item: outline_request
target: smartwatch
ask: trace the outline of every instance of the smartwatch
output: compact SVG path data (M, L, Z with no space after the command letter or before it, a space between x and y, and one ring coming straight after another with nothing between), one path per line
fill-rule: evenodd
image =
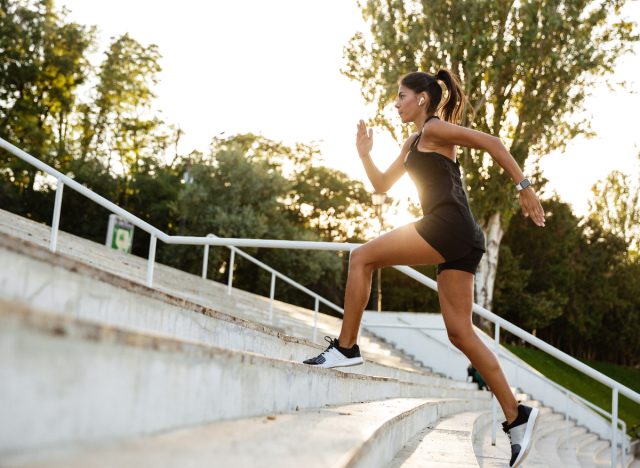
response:
M530 181L526 178L519 182L520 183L516 184L516 188L518 191L519 192L528 187L531 185Z

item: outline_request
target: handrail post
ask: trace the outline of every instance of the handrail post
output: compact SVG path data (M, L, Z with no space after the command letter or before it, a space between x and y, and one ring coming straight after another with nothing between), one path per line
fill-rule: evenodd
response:
M317 321L319 306L319 300L317 296L315 297L314 314L314 319L313 332L312 341L316 343L317 331Z
M618 411L618 389L615 385L612 390L612 429L611 452L611 466L614 467L616 466L617 452L617 441Z
M628 446L627 445L627 439L626 432L627 434L626 423L620 419L622 436L621 449L621 464L622 468L627 466L627 462L626 458Z
M202 273L201 275L203 279L206 279L207 275L208 263L209 250L209 246L208 244L204 246L203 262L202 267Z
M206 280L208 267L209 249L210 248L209 244L205 244L204 249L203 261L202 272L202 278ZM216 236L210 233L205 237L210 238L212 238Z
M272 325L273 323L273 306L275 290L275 283L276 277L275 273L272 273L271 278L270 292L269 313L269 321Z
M497 400L493 389L491 389L492 393L492 424L491 441L492 447L496 445L497 410ZM498 360L499 358L500 328L499 323L495 322L494 342L496 357Z
M233 272L235 256L235 250L232 246L231 251L230 259L229 263L228 282L227 294L231 296L232 284L233 276Z
M152 234L150 240L147 269L147 274L146 279L148 287L152 287L153 283L154 266L156 250L156 243L157 239L155 235Z
M57 241L59 226L60 215L61 211L61 207L64 184L60 178L58 178L57 181L54 209L51 231L50 242L50 249L52 252L56 252L57 245Z

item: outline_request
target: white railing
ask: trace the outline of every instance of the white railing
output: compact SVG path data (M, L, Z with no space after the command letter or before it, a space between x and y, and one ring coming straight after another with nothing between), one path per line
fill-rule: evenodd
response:
M231 296L235 257L235 253L237 253L251 262L271 273L270 295L269 308L269 321L273 322L273 306L275 291L275 279L279 278L309 295L315 299L314 310L314 321L312 338L314 342L317 337L317 317L319 309L319 303L322 303L337 312L343 314L343 309L302 285L255 258L232 245L227 245L231 252L228 271L227 294ZM206 244L204 248L202 271L201 277L206 279L208 262L209 244ZM212 234L208 234L207 238L221 239Z
M147 285L152 287L157 239L169 244L196 245L208 246L216 245L232 247L230 256L233 262L236 251L248 260L250 256L241 251L236 247L253 247L345 251L350 251L361 245L356 243L343 243L255 239L221 238L213 236L198 237L190 236L170 236L80 184L0 137L0 147L56 179L57 183L50 242L50 251L56 251L63 190L66 185L146 232L150 234L150 241L146 277ZM494 323L494 331L495 348L498 352L500 331L504 329L571 366L612 389L611 440L611 456L612 466L616 466L617 451L618 395L622 394L640 405L640 394L581 362L477 304L473 304L473 312ZM305 291L315 297L317 314L317 303L321 301L335 310L343 312L341 308L333 304L255 259L249 260L272 272L271 297L273 297L276 276ZM437 284L434 280L407 266L395 265L394 268L437 292ZM493 427L492 442L495 443L496 409L496 400L494 396L493 401ZM230 284L233 268L229 268Z

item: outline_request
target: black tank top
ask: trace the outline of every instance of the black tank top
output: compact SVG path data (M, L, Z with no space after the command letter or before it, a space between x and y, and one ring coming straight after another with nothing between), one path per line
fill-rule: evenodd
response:
M413 142L404 163L406 169L417 188L423 215L434 215L444 222L451 235L473 246L486 251L484 234L472 214L461 181L460 163L440 153L431 151L426 152L417 150L422 131ZM425 121L425 125L432 118L439 118L433 114Z

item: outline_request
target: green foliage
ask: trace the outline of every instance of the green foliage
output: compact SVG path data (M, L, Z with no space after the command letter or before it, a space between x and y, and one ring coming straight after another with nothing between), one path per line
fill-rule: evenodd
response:
M440 311L440 306L437 293L426 286L419 283L393 268L384 268L382 271L382 310L389 311L427 312L436 313ZM420 266L413 266L416 270L432 279L436 279L436 265L422 265ZM372 284L371 302L368 308L372 310L377 310L376 293L377 295L377 273L374 272L374 280Z
M368 211L368 197L361 183L348 179L343 173L326 168L319 169L311 164L314 151L303 145L290 148L276 142L250 134L243 134L224 139L213 139L210 155L193 154L179 162L184 171L183 185L171 210L177 224L174 229L177 234L202 236L211 233L221 237L314 240L333 240L348 239L354 242L362 242L349 229L349 212L364 213ZM276 269L291 276L337 303L342 303L346 253L318 251L242 248L247 252ZM237 259L234 281L256 292L269 293L270 275L260 270L245 260ZM164 251L165 258L173 258L176 266L197 273L201 261L202 251L186 246L168 246ZM227 248L210 249L209 276L222 281L227 277L229 252ZM309 297L299 295L290 285L282 283L276 288L280 297L297 297L309 307ZM321 194L323 186L332 188ZM306 211L301 200L310 208ZM343 208L348 204L350 211Z
M151 111L151 105L154 95L152 88L158 81L157 76L161 70L159 63L160 55L155 45L143 46L126 33L112 42L98 73L98 83L95 90L96 96L93 105L82 109L84 113L81 118L81 152L84 158L91 156L106 159L110 168L115 158L125 173L135 173L141 160L150 158L163 151L167 144L167 135L158 131L163 122L154 117L143 117Z
M519 324L527 329L534 330L548 326L553 320L561 315L569 299L568 294L575 281L575 255L580 236L578 221L572 213L570 207L554 197L542 202L544 210L548 213L546 228L534 230L530 228L528 219L518 216L514 216L501 244L499 269L497 274L493 309L506 311L505 317Z
M593 185L592 190L592 197L589 201L590 216L609 231L624 240L632 256L638 256L640 252L640 171L633 175L614 170L603 180ZM640 163L640 152L636 157Z
M0 4L0 106L0 136L12 142L28 152L36 155L45 162L59 169L70 160L67 144L72 125L71 115L76 104L76 90L88 79L89 65L86 54L94 39L94 29L66 22L64 16L54 10L52 1L46 0L28 2L2 0ZM3 167L22 193L33 191L36 173L35 169L2 153L0 159Z
M605 229L591 215L585 219L578 219L566 204L554 197L542 203L548 216L545 230L529 230L526 218L513 217L501 246L499 267L496 279L494 311L571 355L587 359L608 360L629 365L640 364L640 284L637 280L640 269L638 258L629 255L624 239Z

